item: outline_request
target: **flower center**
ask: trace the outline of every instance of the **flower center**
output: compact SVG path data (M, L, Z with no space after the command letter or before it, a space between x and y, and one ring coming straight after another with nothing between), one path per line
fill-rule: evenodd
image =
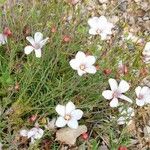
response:
M84 66L86 65L81 64L80 67L81 70L84 71L86 67Z
M115 98L118 98L120 95L121 94L117 91L116 90L113 94L114 99Z
M98 28L96 31L97 34L100 34L101 32L100 28L99 30Z
M65 115L64 119L68 121L72 118L71 117L70 115Z
M40 49L40 44L39 43L35 43L33 47L36 49Z
M142 100L144 97L144 95L139 95L138 98L140 100Z

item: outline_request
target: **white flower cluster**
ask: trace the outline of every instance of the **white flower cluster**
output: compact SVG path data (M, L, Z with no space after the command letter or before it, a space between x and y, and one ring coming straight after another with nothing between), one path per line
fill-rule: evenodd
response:
M111 100L110 105L111 107L115 107L119 106L118 99L122 99L131 103L132 103L132 100L123 94L124 93L128 91L130 86L125 80L121 80L121 81L118 86L118 84L117 81L114 79L109 79L109 82L111 90L106 90L102 92L103 97L106 99ZM144 106L142 105L149 104L150 102L150 88L146 86L142 87L138 86L135 90L137 96L136 100L136 104L139 106Z
M74 104L71 101L67 103L66 106L61 105L57 105L56 107L56 111L60 116L56 119L58 120L53 119L52 121L54 121L55 126L61 128L59 127L63 127L67 125L69 127L73 129L77 129L78 127L78 120L80 120L81 119L83 115L83 111L79 110L81 109L76 109ZM20 131L20 135L24 137L28 137L26 138L31 139L31 142L29 143L33 144L37 141L35 140L41 139L44 133L44 130L40 128L39 129L39 125L36 125L36 126L30 129L30 130L27 129L23 129ZM45 126L46 129L50 128L49 127L49 125ZM50 123L48 120L48 124Z
M65 106L61 105L57 105L55 109L59 116L56 121L55 123L56 127L60 127L59 128L67 126L71 128L76 129L78 128L78 120L82 119L83 113L80 109L76 109L75 105L70 101ZM124 100L130 103L133 103L133 100L132 100L124 94L129 90L130 86L125 80L121 80L119 85L115 79L109 79L110 90L106 90L102 92L102 95L105 99L110 100L110 106L113 107L118 107L119 105L119 99ZM72 68L72 69L76 70L79 76L82 76L87 73L94 74L98 71L94 65L96 61L96 57L91 55L88 55L81 51L78 51L74 59L70 60L69 64ZM93 17L88 20L88 23L90 27L89 32L89 34L94 35L99 35L101 36L101 40L105 40L109 39L112 34L112 30L115 26L107 20L105 16L102 16L98 17ZM34 51L35 52L35 56L39 58L42 56L42 48L46 43L49 39L48 37L44 39L43 40L43 35L41 32L37 32L34 34L34 38L30 36L26 37L26 38L30 43L31 45L26 46L24 49L24 53L27 55ZM138 86L135 90L136 96L136 104L139 106L143 106L150 103L150 88L146 86L142 87ZM33 129L27 130L24 129L20 131L20 135L29 138L27 139L31 139L31 143L35 143L34 142L42 137L44 133L43 129L42 129L38 127L34 127ZM117 120L118 124L123 124L127 123L129 124L131 120L134 115L134 109L130 107L126 109L123 109L122 106L119 110L121 117ZM143 53L144 59L143 59L145 63L150 63L150 42L148 42L145 46ZM2 33L4 34L0 34L0 45L6 44L7 42L7 34ZM133 35L129 35L128 39L133 39Z
M119 106L119 102L118 99L121 99L131 103L133 103L133 101L131 99L124 95L124 93L128 91L130 87L130 86L125 80L121 80L119 84L119 86L115 79L109 79L109 83L111 90L106 90L102 92L102 95L105 99L110 100L110 106L113 107L117 107ZM138 86L135 90L136 96L136 104L139 106L144 106L146 104L150 104L150 88L146 86L142 87ZM130 124L131 123L131 119L134 115L134 109L130 107L125 110L121 107L120 106L119 111L121 115L121 116L118 120L118 124L126 124L124 123ZM128 119L128 123L127 122Z

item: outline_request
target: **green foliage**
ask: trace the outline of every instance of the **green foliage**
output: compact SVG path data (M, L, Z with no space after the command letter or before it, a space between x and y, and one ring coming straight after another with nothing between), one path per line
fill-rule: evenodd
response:
M3 3L7 1L5 0L0 0L0 4L5 4Z
M130 141L130 134L126 132L124 131L126 130L122 131L122 132L119 137L116 137L117 134L114 132L117 132L113 130L109 130L110 145L110 149L113 150L114 150L118 149L121 145L125 145L125 146L129 145Z

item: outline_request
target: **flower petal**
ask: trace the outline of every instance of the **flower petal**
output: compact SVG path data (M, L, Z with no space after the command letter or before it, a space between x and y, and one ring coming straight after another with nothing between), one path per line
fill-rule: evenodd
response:
M77 72L79 76L83 76L81 75L86 74L86 72L80 69L78 69Z
M38 128L37 131L34 136L35 139L39 139L42 138L42 137L44 133L44 131L40 128Z
M67 121L62 117L58 117L55 124L56 124L57 127L64 127L67 123Z
M146 64L149 64L150 62L150 56L146 57L144 57L143 60Z
M149 87L145 86L141 89L141 90L140 94L143 95L148 94L149 90L150 90Z
M136 104L139 106L144 106L145 105L145 101L143 100L136 99Z
M63 117L65 116L65 106L61 105L57 105L55 109L58 114Z
M40 47L42 48L46 43L49 39L48 37L46 38L40 42Z
M129 83L124 80L120 80L122 81L119 83L118 91L122 93L124 93L129 90L130 86L131 85L127 84Z
M106 40L107 38L107 34L105 32L101 32L103 33L100 33L101 37L101 40Z
M69 63L71 67L75 70L77 70L79 67L80 66L80 62L75 59L72 59Z
M111 89L112 91L116 91L118 88L118 84L116 80L114 79L109 79L109 81L108 81Z
M98 28L101 30L101 32L103 32L109 29L108 23L106 18L102 16L101 17L99 17L99 21L98 21ZM102 17L102 18L101 18Z
M83 115L83 111L79 110L81 109L75 109L77 110L73 110L71 113L71 117L72 115L73 119L80 120L81 119Z
M7 42L7 36L3 34L0 34L0 45L6 44Z
M93 18L89 18L88 21L89 26L93 28L94 26L94 28L97 27L99 19L98 17L91 17Z
M41 56L41 49L35 49L35 54L37 58L40 58Z
M67 124L70 128L75 129L79 128L78 127L78 121L74 119L70 119L72 120L69 120Z
M113 91L109 90L106 90L102 92L102 95L104 98L109 100L113 98Z
M107 23L107 30L105 30L105 33L110 34L112 34L112 30L111 32L112 28L114 28L114 25L112 23L108 22Z
M26 137L28 134L28 130L23 129L23 130L20 131L20 135Z
M86 61L87 59L86 63L90 65L92 65L96 62L96 58L93 56L86 56Z
M95 66L91 66L87 68L86 67L85 72L93 74L97 73L95 72L97 71Z
M37 129L38 128L31 128L33 129L29 130L28 134L28 138L34 137L35 133L36 135Z
M140 95L140 92L142 88L139 86L138 87L137 86L135 90L137 97Z
M113 98L110 103L111 108L112 107L116 107L119 106L118 99L117 98Z
M148 57L150 56L150 50L148 51L144 51L142 52L143 56Z
M128 102L132 103L132 100L126 96L122 94L118 96L120 99L128 101Z
M146 95L145 100L146 103L150 104L150 92L149 90L149 94Z
M66 104L66 108L65 112L66 114L70 114L74 109L75 111L75 106L71 101Z
M34 39L30 36L27 36L26 38L31 44L32 45L36 44L35 43Z
M40 32L36 32L34 36L35 43L38 43L42 41L43 39L43 34Z
M150 42L147 42L144 48L144 51L146 51L150 53Z
M90 28L89 30L89 34L93 35L97 35L98 34L96 29L94 28Z
M100 18L99 16L99 24L98 22L100 29L101 27L102 31L103 31L107 34L112 34L110 33L111 31L111 30L114 26L112 23L108 22L105 16L101 16Z
M84 52L79 51L76 55L75 58L76 59L81 62L86 58L86 56Z
M107 22L107 20L105 16L100 16L99 19L100 22Z
M24 51L26 55L30 54L33 50L34 48L31 46L26 46L24 49Z

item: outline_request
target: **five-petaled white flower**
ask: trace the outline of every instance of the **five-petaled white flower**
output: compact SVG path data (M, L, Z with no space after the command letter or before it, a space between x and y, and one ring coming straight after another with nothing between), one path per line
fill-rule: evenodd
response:
M90 27L89 32L89 34L96 35L100 35L102 40L106 40L108 35L111 35L112 33L112 31L111 31L114 26L112 23L108 22L105 16L102 16L98 17L93 17L88 20L88 23Z
M143 59L145 63L150 63L150 42L147 42L145 46L142 54L143 54L144 58Z
M2 33L1 35L0 33L0 45L3 45L7 43L7 36L6 35Z
M111 100L110 105L112 107L117 107L119 105L118 98L125 100L131 103L132 103L132 100L123 94L124 93L129 90L129 86L130 87L128 83L124 80L121 80L119 84L119 86L116 80L114 79L109 79L109 83L111 90L106 90L102 92L103 97L106 99Z
M31 138L31 143L32 145L35 141L36 140L42 138L42 137L44 133L43 129L42 129L38 127L35 127L29 130L26 130L24 129L20 131L20 135L29 138L27 139Z
M97 70L96 71L96 67L93 65L96 61L96 58L94 56L88 55L87 55L83 52L80 51L76 54L75 59L73 59L69 62L71 67L75 70L77 70L79 76L83 76L81 75L88 73L95 74Z
M136 103L138 106L142 106L148 103L150 103L150 88L146 86L142 87L138 86L135 90L137 98L136 99Z
M56 108L56 112L60 115L57 119L56 122L56 126L59 127L63 127L67 125L71 128L76 129L78 128L78 120L80 120L82 118L83 114L83 113L80 109L76 109L74 104L71 101L67 103L66 106L61 105L57 105Z
M34 40L31 36L26 37L26 39L32 44L27 46L24 48L25 55L26 53L27 55L30 54L34 49L36 57L40 58L41 56L41 50L44 45L45 45L49 38L48 37L44 39L43 38L43 34L39 32L36 32L34 36Z
M132 117L135 115L134 110L134 109L130 107L126 109L123 109L123 107L121 107L120 106L119 111L121 115L117 121L118 124L120 125L127 124L127 125L131 124L132 120Z

